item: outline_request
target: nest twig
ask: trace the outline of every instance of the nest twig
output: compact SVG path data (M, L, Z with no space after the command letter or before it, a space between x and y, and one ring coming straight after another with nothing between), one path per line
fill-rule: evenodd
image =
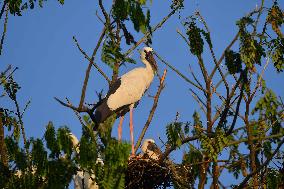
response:
M125 187L128 189L149 189L166 188L172 186L173 184L179 186L179 188L190 188L192 183L191 168L180 165L175 164L168 160L161 162L152 159L146 158L140 158L138 159L130 159L128 163L128 168L126 174L126 183Z
M140 158L142 159L130 159L128 163L128 167L126 175L126 188L129 189L135 188L136 189L146 189L159 188L159 186L164 186L164 188L170 186L170 171L167 167L165 163L160 163L157 161L150 159L144 159Z

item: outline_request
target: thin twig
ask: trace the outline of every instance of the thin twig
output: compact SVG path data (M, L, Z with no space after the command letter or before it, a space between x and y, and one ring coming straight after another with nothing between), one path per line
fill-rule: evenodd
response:
M85 125L83 121L81 116L80 116L78 111L74 110L73 110L77 117L82 126L85 127ZM66 98L66 100L68 104L68 105L72 106L72 105L68 98Z
M75 41L76 45L80 51L85 57L89 62L89 64L86 71L84 82L82 89L80 101L79 105L79 109L83 104L85 99L85 95L87 86L90 73L92 65L96 68L103 77L110 83L110 81L108 77L106 75L97 64L94 63L94 58L103 39L105 35L106 29L106 27L104 27L101 34L96 46L94 50L91 58L89 58L87 54L83 51L78 42L76 38L74 36L73 39Z
M0 46L0 56L2 54L3 46L6 33L7 29L8 18L9 8L7 5L5 19L4 23L4 27L1 39Z
M12 76L12 74L19 68L17 67L13 69L14 70L10 72L12 73L8 73L10 74L4 78L3 81L0 82L0 85L2 85L5 80L11 76ZM3 76L4 76L4 75L3 74Z
M195 75L192 68L190 64L189 63L189 68L190 72L192 75L194 79L201 88L204 88L200 82Z
M198 85L189 79L178 70L170 64L163 59L155 52L154 53L160 61L167 65L167 66L175 72L180 76L187 82L199 89L203 91L204 92L206 92L206 90L202 88Z
M174 7L176 8L172 10L167 16L162 19L162 21L157 24L151 31L152 32L148 32L136 43L128 50L127 51L125 54L125 58L127 56L134 50L149 37L151 34L152 33L154 32L164 24L176 11L179 7L177 6L178 7Z
M216 71L222 62L225 56L226 51L228 51L233 45L237 40L239 36L239 32L238 32L228 46L226 47L217 63L217 66L216 64L210 75L210 78L214 78L213 77Z
M221 69L220 68L220 64L219 66L215 55L215 54L213 50L213 47L209 44L208 44L210 51L211 54L214 62L216 64L214 65L218 67L217 68L222 78L223 83L224 82L226 88L227 94L227 98L229 95L229 86L225 77ZM196 12L196 15L199 16L207 31L207 34L208 32L210 38L211 38L210 33L210 31L206 22L205 21L205 20L201 14L199 13L201 12Z
M253 98L258 88L260 87L262 78L263 78L264 73L269 63L270 59L268 58L264 67L265 68L263 68L258 80L256 85L251 95L248 100L251 101L252 101Z
M157 107L160 94L164 87L164 82L166 75L167 71L165 68L162 78L160 80L160 84L158 88L157 92L154 98L154 102L149 115L147 120L141 133L137 142L135 146L135 152L137 151L140 146L142 141L149 126L151 122Z
M56 97L53 98L62 105L66 107L71 108L71 109L80 113L84 112L88 112L89 110L87 107L83 106L80 108L78 108L74 106L71 104L66 103L62 101Z
M206 106L199 96L191 89L190 90L191 92L193 97L197 102L204 113L205 115L206 113L206 111L204 107Z
M0 16L0 21L1 19L3 14L6 6L8 2L8 0L4 0L4 2L1 9Z
M109 22L109 17L102 3L102 0L99 0L99 5L102 12L105 18L106 22L107 25Z

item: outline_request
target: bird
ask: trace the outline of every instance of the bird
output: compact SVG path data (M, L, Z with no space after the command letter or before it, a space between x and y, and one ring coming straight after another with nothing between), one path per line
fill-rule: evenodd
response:
M157 64L154 58L153 51L152 47L144 47L140 52L140 58L145 66L136 68L126 73L119 78L111 85L109 90L105 98L101 101L100 105L96 109L94 115L95 124L94 128L95 132L98 128L100 123L102 123L109 117L116 113L116 118L120 117L120 120L118 128L118 140L121 140L122 130L122 124L126 113L130 111L130 117L129 124L130 128L131 146L132 156L134 156L134 147L133 124L133 110L146 91L150 86L158 69Z
M147 155L146 156L149 158L155 160L159 160L162 156L162 152L156 144L154 140L152 139L145 139L143 142L141 149L143 153L143 156Z

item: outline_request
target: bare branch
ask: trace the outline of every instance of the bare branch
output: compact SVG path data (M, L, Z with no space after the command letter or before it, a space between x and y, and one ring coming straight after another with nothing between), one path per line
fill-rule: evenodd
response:
M206 90L202 88L195 83L189 79L174 67L167 62L163 59L155 52L154 53L160 61L167 65L167 66L175 72L180 76L187 82L199 89L203 91L204 92L206 92Z
M109 22L109 17L102 3L102 0L99 0L99 5L102 12L105 18L106 22L107 25Z
M152 34L150 33L153 33L165 23L176 11L179 7L177 7L171 11L167 16L163 18L161 22L158 23L151 31L152 32L148 32L136 43L125 53L125 56L127 56L134 50L142 43Z
M1 9L0 16L0 21L5 10L5 8L8 2L8 0L4 0L4 2Z
M191 89L189 89L191 92L193 97L197 102L204 113L205 115L206 113L206 111L204 107L206 107L205 103L204 103L200 97Z
M239 36L239 31L235 36L231 42L226 48L223 52L220 58L211 73L209 77L212 78L218 68L222 62L225 56L225 52L229 50L234 44L237 40Z
M89 112L90 109L86 108L88 107L83 106L79 108L78 108L74 106L70 103L71 104L67 103L66 103L55 97L53 98L62 105L66 107L71 108L71 109L80 113L83 112Z
M80 116L78 111L74 110L73 110L77 117L82 126L84 127L85 125L83 121L81 116ZM68 105L72 106L72 105L68 98L66 98L66 100L68 104Z
M252 101L253 98L257 90L261 85L261 81L263 77L265 71L269 63L269 58L268 58L264 67L265 68L263 68L258 80L256 85L255 88L254 88L252 93L248 100L248 101Z
M189 63L189 68L190 72L192 75L194 79L200 87L200 88L204 88L195 75L192 68L191 67Z
M201 57L202 56L197 56L198 60L198 63L200 67L200 69L202 73L203 77L205 81L206 84L208 82L207 79L208 81L207 76L207 72L203 63L203 61ZM177 30L177 32L183 39L187 44L189 48L190 46L190 45L188 41L184 35L182 34L180 30Z
M158 104L159 97L164 87L164 82L166 75L167 71L165 68L162 78L160 80L160 84L158 88L157 92L154 98L154 102L149 115L147 120L141 133L137 142L135 146L135 152L137 151L140 146L146 132L151 122L153 117Z
M105 27L104 27L101 34L96 46L94 50L91 58L87 55L85 51L81 48L76 38L73 35L73 39L76 44L76 45L81 53L82 53L89 62L89 64L86 71L84 82L82 89L80 101L79 106L79 108L83 105L85 97L86 90L90 73L92 65L98 70L98 71L108 82L110 85L110 80L107 76L101 69L98 65L94 63L94 58L103 39L105 35L106 29Z
M0 43L0 56L2 53L2 51L5 37L7 29L8 17L9 10L9 6L7 6L6 11L4 23L4 27Z
M212 46L208 44L210 51L211 54L214 62L216 64L214 65L218 67L217 68L222 78L223 83L224 82L226 88L227 94L227 98L229 95L229 86L225 77L221 69L220 68L220 64L219 66ZM199 13L201 12L196 12L196 15L199 16L206 29L208 33L210 38L211 38L209 29L206 22L205 21L205 20L201 14ZM214 75L213 74L211 78L211 74L210 76L211 80Z

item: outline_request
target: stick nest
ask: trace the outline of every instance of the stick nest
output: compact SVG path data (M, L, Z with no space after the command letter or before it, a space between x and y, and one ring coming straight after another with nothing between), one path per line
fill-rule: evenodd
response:
M182 186L186 183L188 185L184 188L191 188L191 184L189 187L188 184L193 182L191 182L192 177L191 176L191 169L185 166L177 165L172 162L168 161L161 162L151 159L147 158L143 158L135 159L135 158L129 160L128 164L128 168L126 174L126 189L143 189L164 188L169 187L173 185L173 183Z
M133 188L138 189L148 189L157 188L162 185L166 187L171 185L170 184L170 171L167 167L165 163L150 159L145 159L139 158L141 159L130 159L128 163L128 167L126 175L126 188L131 189Z

